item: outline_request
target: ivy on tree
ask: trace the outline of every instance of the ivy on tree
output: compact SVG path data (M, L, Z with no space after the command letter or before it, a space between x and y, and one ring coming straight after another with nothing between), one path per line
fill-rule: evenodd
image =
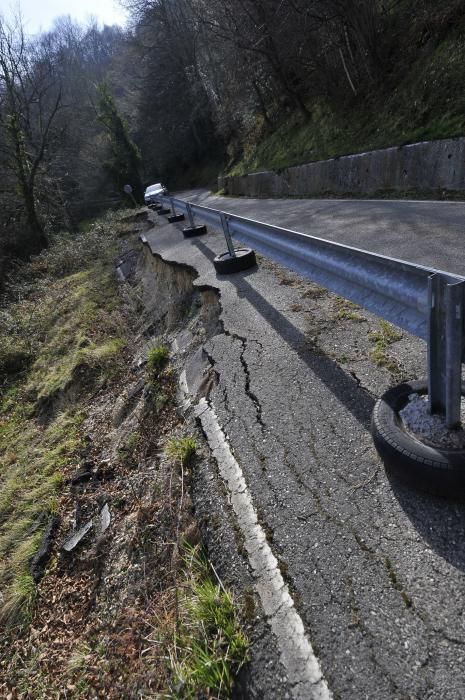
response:
M104 167L111 178L118 193L122 193L125 184L131 184L133 191L133 195L137 201L143 202L143 188L140 175L141 155L137 146L131 138L128 125L118 109L114 99L105 83L98 87L99 102L98 107L98 118L105 128L108 137L110 149L110 157L104 162Z

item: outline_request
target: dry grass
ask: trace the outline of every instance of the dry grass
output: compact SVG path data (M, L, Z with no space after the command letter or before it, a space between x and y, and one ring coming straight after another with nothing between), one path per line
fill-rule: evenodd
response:
M65 475L76 462L81 446L80 426L86 415L85 402L92 390L117 372L120 354L125 344L125 327L118 304L113 271L115 219L109 218L93 225L76 237L58 238L47 251L19 269L10 281L0 314L0 616L3 624L21 623L29 620L35 596L35 585L29 571L29 562L39 545L49 517L56 512Z

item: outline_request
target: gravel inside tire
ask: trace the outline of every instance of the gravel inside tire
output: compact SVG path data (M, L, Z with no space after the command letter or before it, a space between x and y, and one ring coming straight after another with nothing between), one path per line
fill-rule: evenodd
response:
M219 255L214 258L214 264L216 271L220 274L228 274L246 270L256 265L256 261L255 252L249 248L240 248L235 251L237 257L232 257L229 252Z
M418 489L434 495L453 498L457 500L465 500L465 450L438 448L427 445L408 433L403 426L399 413L408 402L409 395L415 393L422 395L427 394L427 381L412 381L398 385L389 390L376 402L372 417L371 431L376 448L387 468L396 474L401 480ZM462 395L465 395L465 386L462 386Z

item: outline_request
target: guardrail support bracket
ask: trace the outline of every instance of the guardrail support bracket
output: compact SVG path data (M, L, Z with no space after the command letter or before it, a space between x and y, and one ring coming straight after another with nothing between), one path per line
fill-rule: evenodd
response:
M168 217L168 222L171 223L176 223L176 222L184 220L184 214L180 213L176 213L176 212L174 200L171 196L170 201L172 215Z
M222 212L221 215L221 220L223 231L225 237L228 250L229 254L232 258L236 257L236 253L234 247L229 229L229 225L227 215Z

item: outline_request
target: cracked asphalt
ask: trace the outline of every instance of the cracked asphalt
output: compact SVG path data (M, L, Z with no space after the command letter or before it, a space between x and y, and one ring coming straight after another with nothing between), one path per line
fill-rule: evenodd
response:
M273 554L265 532L259 522L255 508L241 469L233 455L210 402L203 397L198 404L196 414L201 423L203 431L218 465L223 483L228 485L228 497L242 534L244 547L247 552L247 561L255 582L255 589L259 596L264 614L278 644L280 660L284 668L291 696L297 700L304 698L315 700L331 700L332 696L328 688L317 659L305 631L276 558ZM277 685L271 677L268 695L275 693Z
M334 298L262 258L257 269L229 276L217 276L211 259L225 248L223 237L213 231L196 239L183 239L180 225L168 225L157 216L156 226L145 234L152 251L166 260L193 267L198 275L194 285L219 290L223 331L206 340L205 349L219 379L209 399L241 468L272 551L277 558L333 697L345 700L378 699L458 700L465 697L465 505L439 500L409 489L387 476L373 445L369 430L371 412L377 395L406 371L410 376L424 372L424 346L415 339L404 338L399 343L399 375L374 366L365 350L368 329L377 321L365 313L360 321L333 314ZM274 200L272 207L266 203L226 199L229 211L271 221L275 207L304 205L304 200ZM436 246L446 254L436 266L463 273L463 261L436 238ZM206 205L219 207L219 203L197 194ZM286 697L278 683L273 698ZM459 236L461 207L458 211L455 235ZM307 230L297 219L290 227ZM383 227L386 236L393 221ZM456 269L446 263L449 255Z

